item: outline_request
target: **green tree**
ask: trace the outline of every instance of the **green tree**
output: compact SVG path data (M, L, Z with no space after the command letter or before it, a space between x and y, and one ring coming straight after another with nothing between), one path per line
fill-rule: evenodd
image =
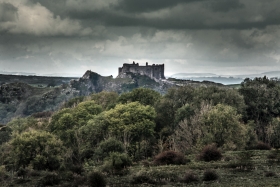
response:
M81 149L82 159L87 159L92 158L95 152L95 149L98 147L99 143L106 139L110 138L110 136L108 130L108 125L110 125L106 122L106 118L104 116L105 112L102 113L94 117L93 119L89 120L87 124L79 128L79 136L82 137L83 142L81 145Z
M221 147L225 149L230 150L240 149L244 148L247 141L246 135L247 131L246 127L242 124L240 122L241 115L237 114L236 109L228 105L218 104L204 114L202 120L202 135L201 144L205 145L213 143L216 143L218 147ZM238 138L235 136L238 135Z
M118 140L114 138L110 138L101 142L100 143L98 147L95 152L98 156L98 157L102 159L109 156L112 152L124 153L125 150L124 147L123 143Z
M195 110L194 107L188 104L187 104L183 106L176 111L175 118L175 124L177 124L182 121L188 119L186 120L190 120L190 118L195 114Z
M154 108L150 106L146 106L142 105L138 102L134 102L126 104L118 104L115 108L105 112L105 116L106 121L109 125L108 126L109 133L121 139L130 139L133 141L139 141L145 138L153 136L154 130L155 125L154 120L156 114Z
M280 148L280 119L278 118L273 118L271 122L267 127L266 129L267 137L267 141L272 147L276 148Z
M121 94L118 100L120 103L124 104L130 102L135 102L137 101L143 105L147 105L154 106L157 101L161 98L161 95L157 92L151 89L145 88L138 88L136 89L135 89L130 92Z
M214 106L218 104L225 104L235 108L239 114L244 114L246 105L245 104L243 96L239 93L237 89L232 89L221 87L214 86L211 86L207 87L200 87L195 89L194 97L192 102L194 106L198 107L199 108L203 102L209 103Z
M274 117L278 117L280 114L280 87L277 79L269 79L265 76L263 77L251 79L247 78L241 83L241 87L239 91L243 96L247 106L246 111L246 115L244 115L244 121L253 120L255 123L255 129L258 136L258 139L262 141L267 143L268 139L266 131L267 127L272 121Z
M50 132L56 135L62 140L64 144L72 153L72 159L73 163L81 164L85 147L83 144L84 138L78 129L84 126L92 119L98 114L102 111L102 108L93 101L86 101L80 103L75 107L70 109L70 108L63 109L54 114L49 124L48 128Z
M117 139L122 140L126 149L129 153L132 156L136 159L139 159L141 150L141 140L148 140L153 137L154 133L155 124L154 120L156 115L154 108L150 106L145 106L137 102L133 102L126 104L118 104L115 108L105 112L104 116L108 125L108 133L112 136L116 137Z
M86 125L86 123L96 115L102 112L102 107L99 105L94 102L96 101L86 101L78 104L77 107L73 108L73 117L78 126L80 127L84 125Z
M35 118L31 117L26 117L28 118L16 118L11 121L7 124L7 127L11 128L13 133L21 133L27 131L29 129L45 129L46 127L41 125L40 126L38 122Z
M60 137L65 143L69 145L73 144L72 138L73 139L75 135L75 133L79 127L86 125L89 120L94 118L97 114L101 113L102 109L101 106L97 105L94 101L86 101L80 103L74 108L68 109L70 108L63 109L54 114L48 127L50 131L50 132L54 133Z
M28 131L30 132L25 132L21 134L16 135L9 143L10 147L10 154L8 158L9 163L13 165L16 171L20 168L24 168L30 165L37 170L56 170L60 167L63 162L64 158L65 149L62 144L62 142L53 135L47 132L43 131Z
M80 97L76 97L71 99L64 103L62 107L65 108L71 108L76 106L80 103L84 101L85 97L86 96L78 96Z
M171 132L175 129L177 124L175 123L176 113L178 109L188 104L191 104L193 100L194 96L194 92L195 88L191 86L185 86L181 87L175 87L168 90L167 94L162 97L157 103L155 107L157 113L156 122L157 128L156 126L156 131L159 132L163 129L166 128L172 130L169 132Z
M9 127L5 125L1 124L0 125L0 145L1 145L6 142L10 140L12 132L12 129Z
M103 110L108 110L115 107L116 104L119 96L116 92L107 92L103 91L99 93L95 93L90 96L92 100L94 100L96 104L100 105L101 107L102 105Z

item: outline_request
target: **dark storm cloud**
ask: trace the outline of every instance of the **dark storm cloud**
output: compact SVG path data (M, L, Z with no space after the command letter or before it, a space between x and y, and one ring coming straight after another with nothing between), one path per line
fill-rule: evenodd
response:
M138 12L136 13L142 12L146 12L155 11L164 8L171 8L179 4L183 4L196 1L196 2L200 1L204 1L202 0L140 0L142 1L136 0L123 0L115 7L118 9L128 12Z
M17 17L17 15L16 14L18 9L16 7L9 3L0 3L0 22L14 21Z
M279 0L184 0L72 0L0 0L0 67L13 68L22 67L20 68L35 67L39 72L49 71L60 72L67 71L83 73L86 69L90 69L104 75L110 75L123 63L128 63L134 60L140 63L165 63L168 72L191 71L206 71L213 69L224 72L225 68L235 71L242 66L244 71L250 71L252 66L256 66L268 69L278 67L280 60L280 12L278 8L280 4Z
M190 29L194 30L199 29L237 29L239 30L255 28L264 28L270 25L276 25L280 24L280 13L276 7L280 7L280 1L270 0L265 2L254 0L238 1L240 0L152 0L110 0L106 1L96 0L82 0L78 1L74 0L31 0L32 3L39 3L63 18L69 18L78 20L86 26L90 26L98 24L103 25L121 27L125 26L134 27L145 27L159 29Z
M215 12L217 11L217 12L221 11L222 12L226 12L231 10L243 8L245 7L244 4L240 3L239 0L216 0L214 1L209 1L205 3L205 6L207 6Z

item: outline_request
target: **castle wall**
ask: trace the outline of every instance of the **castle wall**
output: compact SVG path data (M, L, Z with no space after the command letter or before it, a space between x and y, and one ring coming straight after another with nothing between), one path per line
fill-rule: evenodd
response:
M164 64L158 65L152 64L154 65L148 65L148 63L147 62L146 66L139 66L138 62L137 64L133 63L134 64L123 64L123 67L121 68L119 68L119 75L125 73L129 72L138 74L145 75L149 76L150 78L161 79L165 79L164 74Z

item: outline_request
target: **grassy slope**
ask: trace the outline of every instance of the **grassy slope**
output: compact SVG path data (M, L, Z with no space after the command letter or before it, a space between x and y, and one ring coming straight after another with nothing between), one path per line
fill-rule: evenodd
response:
M109 187L126 187L133 186L137 187L150 186L160 186L167 187L176 186L180 187L187 186L214 186L237 187L257 186L261 187L266 186L280 186L280 163L273 160L268 160L267 155L271 154L271 151L245 151L254 155L251 157L252 169L241 169L238 167L233 167L234 164L238 163L239 151L234 152L227 152L223 154L223 160L215 162L208 162L196 161L196 155L191 155L187 156L191 161L185 165L177 166L173 165L167 166L155 166L145 167L140 163L128 168L127 174L123 175L106 175L107 185ZM9 185L22 187L33 186L40 180L40 173L39 175L25 178L24 180L16 177L15 176L13 181L8 180L1 184L4 186L9 186ZM147 173L149 178L156 183L150 183L134 184L131 183L132 177L140 173ZM188 184L180 182L181 179L187 171L191 171L197 175L199 180L198 182ZM205 169L215 170L219 176L219 180L208 182L202 180ZM61 181L59 185L53 185L56 186L70 186L74 183L70 181ZM274 172L277 175L273 177L267 177L265 176L268 171ZM86 170L98 169L98 167L86 168ZM41 175L43 175L44 171L42 171ZM84 184L83 186L88 186Z
M240 152L236 151L237 152L227 152L224 154L224 158L232 160L226 162L225 159L215 162L199 162L195 160L195 155L189 156L191 162L185 165L179 166L162 166L144 167L140 165L132 167L129 170L130 175L124 176L109 176L108 178L109 186L132 186L129 182L134 174L141 172L147 172L151 179L158 182L155 184L138 184L133 186L203 186L226 186L230 187L235 186L261 186L259 187L268 186L279 186L280 184L279 176L280 172L280 167L279 163L275 162L271 162L267 159L267 155L270 154L270 151L246 151L252 153L253 155L251 159L253 166L251 170L246 169L241 169L238 167L234 167L237 162L238 164L238 156ZM187 171L191 171L197 175L199 179L199 181L195 183L186 184L177 181L184 176ZM202 181L203 174L206 169L210 169L214 170L218 173L219 177L217 181L208 182ZM266 177L265 174L269 171L273 172L278 176L272 177ZM173 176L177 177L176 182L172 181Z

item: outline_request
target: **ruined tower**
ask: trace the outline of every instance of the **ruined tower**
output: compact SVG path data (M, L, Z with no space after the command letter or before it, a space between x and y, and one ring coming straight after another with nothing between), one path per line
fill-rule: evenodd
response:
M123 64L123 67L120 67L119 70L119 77L121 77L121 75L128 73L133 73L138 74L145 75L153 79L157 79L157 80L161 79L165 79L164 72L164 64L155 64L149 65L147 61L146 64L146 66L139 66L139 63L135 63L134 60L132 64Z

